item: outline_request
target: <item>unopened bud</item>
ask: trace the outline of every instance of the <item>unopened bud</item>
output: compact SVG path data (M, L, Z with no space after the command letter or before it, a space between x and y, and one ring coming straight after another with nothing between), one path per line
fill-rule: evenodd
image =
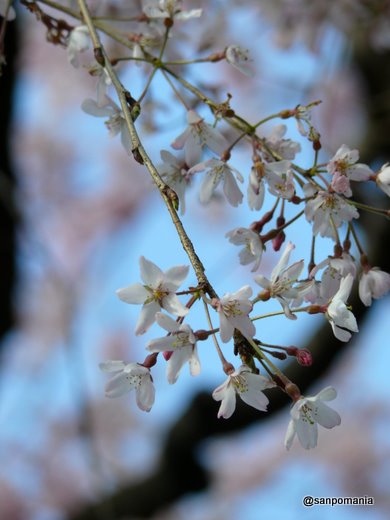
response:
M313 361L312 358L311 352L305 349L297 349L296 358L299 364L303 366L311 366Z
M203 329L199 329L201 330L197 330L194 334L197 340L202 341L207 340L209 336L209 332Z
M280 360L285 360L287 357L286 353L277 351L268 351L269 354L276 358Z
M275 252L279 251L285 240L286 236L284 232L285 231L282 231L278 233L278 234L272 241L272 246Z
M164 359L167 361L170 359L173 353L173 351L164 351L163 354Z

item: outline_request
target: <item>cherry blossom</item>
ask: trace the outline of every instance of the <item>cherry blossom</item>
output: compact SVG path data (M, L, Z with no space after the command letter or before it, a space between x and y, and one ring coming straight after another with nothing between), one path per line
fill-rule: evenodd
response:
M218 155L222 154L228 145L226 140L218 130L205 122L194 110L189 110L187 113L188 126L185 131L176 138L171 144L174 149L179 150L184 149L185 159L188 166L193 166L200 161L203 148L207 147Z
M168 151L162 150L160 153L163 163L159 166L159 170L162 176L170 187L175 191L178 196L180 204L180 210L181 214L185 214L185 192L191 183L192 175L189 171L186 163L180 161Z
M327 308L326 316L330 323L335 336L341 341L346 342L351 338L351 332L358 332L358 328L355 317L351 311L348 308L346 304L348 298L353 284L353 276L349 274L341 280L339 289L333 297Z
M70 33L68 42L67 47L68 59L71 64L76 68L80 66L79 55L80 53L85 51L89 48L90 44L90 40L88 26L82 25L74 28Z
M169 383L172 384L176 382L180 372L185 363L189 362L190 372L192 376L197 376L200 372L200 364L196 344L196 338L191 328L188 324L179 324L165 314L158 312L156 315L156 322L171 334L161 338L151 340L146 347L150 352L160 352L169 351L171 354L167 362L167 378Z
M385 295L390 289L390 274L381 270L377 266L363 271L359 283L359 296L364 305L371 306L372 298L377 299Z
M336 238L334 227L339 228L344 222L349 222L353 219L359 217L359 213L355 207L347 202L340 196L334 193L330 193L325 191L319 191L314 198L306 203L305 210L305 214L306 218L309 222L313 222L313 235L319 234L323 237L329 237L335 240ZM305 193L307 197L312 188L305 186Z
M318 432L318 424L325 428L330 429L341 424L341 419L338 413L323 402L333 400L338 396L336 391L333 387L328 386L313 397L302 397L296 401L290 412L291 418L287 430L285 438L285 446L289 451L296 434L303 448L310 449L317 446Z
M265 165L261 164L257 167L252 167L251 169L247 191L247 195L248 205L251 210L255 210L259 211L262 207L264 200L265 193L264 178L264 166Z
M84 112L95 117L106 117L108 118L105 124L109 131L110 136L113 137L120 133L121 138L121 142L127 153L130 154L132 148L131 139L123 113L113 100L106 95L104 100L100 100L102 104L99 105L97 102L90 98L83 101L81 107Z
M390 167L389 163L385 163L382 167L376 176L376 182L379 188L390 197Z
M163 308L175 316L185 316L188 312L188 308L182 305L175 293L188 274L189 267L181 265L173 267L164 272L159 267L149 260L141 256L139 260L141 276L144 284L138 283L117 290L115 294L123 301L130 304L143 304L141 311L135 330L135 335L140 335L145 333L155 321L155 314Z
M341 256L337 257L330 256L315 266L310 273L310 277L314 277L321 269L325 268L322 275L321 282L321 295L327 302L335 295L339 288L341 279L346 277L350 273L355 279L357 271L356 265L354 260L349 253L343 252Z
M295 192L295 188L291 166L291 161L283 160L270 163L266 163L264 172L266 181L267 181L269 190L273 195L281 197L288 200L294 196Z
M357 163L359 156L358 150L352 150L347 146L343 144L337 151L333 158L329 162L327 166L328 172L333 176L331 184L333 190L348 197L352 196L349 180L359 181L367 181L373 173L371 169L366 164Z
M293 160L297 153L301 152L301 145L298 143L290 139L285 139L284 137L287 131L287 127L283 124L279 124L274 126L268 136L264 138L266 144L271 150L279 155L282 159L289 160ZM271 155L268 158L269 162L273 159Z
M238 394L245 403L261 411L266 411L269 401L263 390L274 387L274 383L263 376L252 373L248 366L243 365L230 374L225 382L214 390L212 396L217 401L222 401L218 413L218 418L223 418L227 419L231 417L235 410L236 404L236 395Z
M221 299L213 301L213 305L219 313L220 323L220 335L222 342L227 343L232 337L235 329L239 330L245 338L253 338L256 332L255 327L248 315L253 306L249 298L252 294L252 289L247 285L233 293L226 293Z
M260 238L259 234L250 229L241 227L242 228L236 228L230 231L225 235L233 245L244 245L244 247L239 254L240 264L245 265L252 263L254 263L253 267L251 271L255 272L258 268L261 262L264 246Z
M291 301L299 296L300 291L307 290L307 287L295 288L293 286L302 272L304 265L304 261L302 260L295 263L288 267L287 266L291 252L295 247L290 241L286 246L277 264L272 271L270 281L264 275L258 275L254 277L255 282L265 289L269 296L277 299L281 305L287 318L296 320L296 316L291 311L289 306Z
M236 207L243 201L243 195L237 185L236 178L241 182L243 182L243 177L237 170L229 165L224 161L218 160L213 158L193 166L189 171L190 175L207 169L206 174L200 190L200 202L204 204L209 202L219 184L223 181L223 190L227 199L232 206Z
M226 61L242 73L250 77L254 75L253 69L247 63L252 60L249 59L249 50L244 49L237 45L231 45L226 48L225 55Z
M187 20L191 18L196 18L200 17L202 13L202 9L193 9L189 11L181 11L180 5L182 0L150 0L145 3L143 10L146 15L149 18L165 19L168 18L182 20Z
M155 397L155 390L149 369L136 363L131 363L127 364L123 361L115 360L105 361L99 364L100 369L105 372L117 372L106 384L106 396L110 398L118 397L132 390L136 390L136 401L139 408L144 411L150 411L154 403Z

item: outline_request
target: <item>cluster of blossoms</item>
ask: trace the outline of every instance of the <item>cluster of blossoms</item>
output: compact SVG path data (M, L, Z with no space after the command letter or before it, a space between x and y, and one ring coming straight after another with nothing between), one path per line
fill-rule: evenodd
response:
M186 211L186 193L195 177L202 177L199 195L200 202L206 206L221 189L230 206L237 207L245 202L253 212L261 212L268 196L274 199L273 207L254 222L225 232L229 242L240 247L239 260L243 266L250 265L254 274L250 282L239 289L219 297L207 279L198 279L198 286L177 292L189 273L189 266L176 266L164 271L145 257L140 258L141 282L117 290L117 297L126 303L142 306L135 330L135 335L143 335L156 323L168 334L148 341L146 348L148 354L142 364L114 360L101 363L101 370L115 374L107 383L106 392L107 397L117 397L133 389L140 409L150 411L156 397L151 371L161 353L166 362L167 381L174 385L187 362L191 376L197 376L202 369L197 344L213 337L227 379L211 393L220 404L218 417L229 418L235 411L237 395L247 404L262 412L266 411L272 389L278 387L289 395L293 402L285 442L288 450L296 434L305 450L317 445L318 425L331 429L340 424L340 416L325 403L336 398L336 389L328 387L312 397L303 397L298 389L270 359L270 355L281 360L293 355L301 365L311 366L311 354L307 350L263 343L257 336L253 308L273 299L282 307L280 314L295 321L299 312L324 315L337 339L346 343L358 329L356 319L348 303L354 280L358 279L358 290L361 301L367 306L390 290L390 274L371 265L358 239L354 225L362 205L352 200L355 183L374 183L390 197L390 166L386 163L375 173L368 165L359 163L359 153L343 144L328 162L319 165L320 135L311 122L311 110L318 102L277 113L252 126L247 123L231 109L228 102L220 104L212 103L206 96L202 97L213 110L214 120L208 121L178 94L185 107L187 124L171 144L172 151L160 150L162 164L157 167L160 182L177 195L181 215ZM146 30L129 38L132 53L128 60L144 62L156 68L161 66L172 27L177 23L201 17L202 9L183 10L179 0L144 0L140 23L147 23ZM134 152L131 133L123 111L109 95L113 73L101 62L87 70L97 78L96 99L86 99L81 106L85 113L103 118L111 136L119 134L126 153ZM315 154L313 166L308 170L301 168L294 162L301 149L300 144L286 137L287 127L283 124L275 125L268 134L260 135L261 122L276 119L295 119L300 135L312 143ZM302 275L305 265L303 258L290 264L290 257L295 248L292 242L286 240L289 227L302 216L311 227L311 256L306 277ZM75 68L82 65L81 55L92 46L87 25L79 25L70 32L67 47L69 61ZM248 51L232 44L210 56L210 63L223 60L244 74L252 75ZM187 321L193 306L198 300L204 304L210 323L209 308L219 320L219 328L193 330ZM251 149L251 166L246 176L229 162L239 142ZM259 272L264 252L269 246L278 252L285 245L269 277ZM335 244L332 254L314 263L315 238L327 237ZM218 340L223 344L234 343L234 353L239 355L242 364L237 368L227 361ZM240 132L234 142L229 142L222 126L223 118ZM286 206L293 208L301 206L300 210L291 220L286 220ZM360 269L351 251L353 239L360 256ZM128 114L134 123L137 116L131 103ZM178 298L185 295L190 299L185 304ZM145 92L153 79L153 73L149 78ZM388 210L375 211L388 216ZM265 375L260 374L259 367L265 369ZM152 54L157 46L159 55Z

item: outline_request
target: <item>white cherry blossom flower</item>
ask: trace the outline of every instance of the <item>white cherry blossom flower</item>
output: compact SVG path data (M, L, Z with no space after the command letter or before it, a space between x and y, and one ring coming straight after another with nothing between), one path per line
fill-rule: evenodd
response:
M358 150L352 150L347 146L343 144L337 151L333 158L329 162L327 166L328 172L333 176L331 184L333 190L348 197L352 196L349 180L359 181L367 181L373 173L371 169L366 165L361 163L357 163L359 156Z
M131 363L127 364L123 361L115 360L111 360L99 364L100 369L105 372L117 372L107 383L105 391L107 397L112 398L118 397L132 390L136 390L136 401L139 408L144 411L150 411L154 403L155 397L155 390L149 369L137 363Z
M256 275L254 279L263 289L269 292L269 296L277 299L281 305L287 318L292 319L296 319L296 317L291 311L289 306L291 301L299 296L301 292L309 290L307 286L292 287L297 281L304 267L304 261L302 260L287 267L290 255L295 246L290 241L286 246L277 264L272 271L270 281L263 275Z
M70 33L68 42L67 46L68 60L75 68L79 67L80 62L79 59L79 54L85 51L89 48L90 44L90 40L89 33L87 26L83 25L74 28Z
M380 298L390 291L390 274L381 270L377 266L363 271L359 283L359 296L364 305L371 306L372 298L376 299Z
M243 201L243 195L237 184L236 178L241 182L243 182L243 177L239 172L224 161L218 160L213 158L200 163L192 167L189 171L190 175L205 170L206 170L206 174L200 190L200 201L203 205L209 202L219 184L223 181L223 190L227 199L232 206L236 207Z
M226 140L218 130L205 122L194 110L189 110L187 113L188 126L185 131L176 138L170 145L176 150L180 150L184 148L185 159L188 166L192 166L196 164L200 161L203 148L207 146L211 150L220 156L224 151L228 145Z
M249 57L249 51L246 49L244 49L237 45L231 45L226 48L225 55L226 61L243 74L251 77L255 74L253 70L248 64L248 62L251 61Z
M159 325L170 333L170 335L150 341L146 348L152 352L162 352L167 351L172 353L167 362L167 378L169 383L172 384L176 382L180 372L185 363L189 362L190 372L192 376L197 376L200 372L200 363L197 350L196 342L196 338L191 328L188 324L179 324L165 314L158 312L156 315L156 320Z
M163 19L168 18L180 20L187 20L191 18L196 18L200 17L202 13L202 9L193 9L189 11L182 11L180 7L181 0L150 0L145 3L143 10L148 18L152 18Z
M297 142L293 141L290 139L285 139L284 137L287 131L287 127L283 124L279 124L274 126L268 136L264 138L266 145L270 148L285 160L293 160L297 153L301 152L301 145ZM272 158L270 155L269 159L271 162Z
M252 289L247 285L233 293L227 293L219 300L215 301L215 307L219 314L220 324L220 335L222 342L227 343L232 337L235 329L239 330L245 338L253 338L256 331L254 325L248 316L253 307L252 303L249 299L252 294Z
M376 176L376 181L377 185L384 193L390 197L390 167L389 163L385 163L382 167Z
M181 265L173 267L164 272L156 265L142 256L140 258L140 267L141 277L144 283L138 283L116 290L117 296L123 301L130 304L143 304L141 311L135 330L135 335L140 335L145 333L155 321L155 315L162 308L176 316L185 316L188 312L188 308L182 305L175 293L178 287L182 284L188 273L189 267Z
M299 441L303 448L308 449L313 448L317 446L318 432L318 424L325 428L330 429L341 424L341 419L338 413L323 402L333 400L337 397L337 393L335 389L329 386L322 390L313 397L302 397L295 403L290 412L291 418L287 430L285 438L285 447L289 450L293 442L295 435L297 435Z
M341 279L346 277L350 273L355 279L357 271L355 262L351 255L345 252L344 251L340 257L336 257L330 256L315 266L310 273L310 277L313 278L320 270L324 269L321 279L321 294L325 301L329 301L334 296L338 290L340 285Z
M217 401L222 401L218 413L218 418L223 418L227 419L231 417L235 410L236 404L236 395L238 394L245 403L261 411L266 411L269 401L262 390L276 386L274 383L263 376L252 373L248 366L242 364L239 369L234 371L230 374L225 382L214 390L212 396Z
M247 195L248 205L251 210L259 211L262 207L264 200L265 193L264 176L264 165L260 163L257 167L253 166L251 169L247 191Z
M327 308L326 316L332 327L335 337L341 341L346 342L351 338L351 332L358 332L358 328L355 316L353 314L348 308L346 304L348 298L353 284L353 276L349 274L341 280L339 289L333 297Z
M109 131L109 135L113 137L120 133L121 138L121 142L127 153L130 154L132 148L131 139L123 113L113 100L106 95L105 99L101 100L102 104L100 106L97 102L90 98L83 101L81 107L84 112L95 117L104 117L108 118L105 124Z
M16 13L11 4L8 9L9 1L7 0L0 0L0 15L4 18L8 7L7 20L7 21L11 21L15 19L16 15Z
M175 191L178 196L180 204L179 203L181 215L185 213L185 192L191 183L192 175L189 171L187 164L182 161L180 161L168 151L162 150L160 153L163 162L158 169L168 185Z
M295 186L293 178L293 174L291 168L291 161L283 160L270 163L266 163L264 172L266 181L267 181L269 191L274 195L289 200L295 195Z
M313 222L313 234L317 236L318 232L322 237L329 237L335 240L336 238L335 231L333 227L332 222L336 228L340 227L343 223L348 222L355 218L359 218L359 214L356 208L347 202L340 196L334 193L330 193L325 191L319 191L315 197L307 202L305 208L305 214L306 218L309 222ZM306 187L305 194L308 191Z
M225 235L233 245L245 245L239 254L240 264L243 265L254 263L253 267L251 271L255 272L258 268L261 262L264 246L260 238L259 234L250 229L241 227L242 228L236 228L230 231Z

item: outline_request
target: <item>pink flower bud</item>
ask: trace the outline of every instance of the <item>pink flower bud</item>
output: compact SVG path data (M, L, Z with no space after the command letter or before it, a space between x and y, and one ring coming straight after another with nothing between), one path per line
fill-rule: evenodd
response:
M173 353L173 351L164 351L163 354L164 359L167 361L170 359Z
M312 364L312 356L310 352L308 350L304 349L297 349L296 356L296 358L299 364L303 366L311 366Z

